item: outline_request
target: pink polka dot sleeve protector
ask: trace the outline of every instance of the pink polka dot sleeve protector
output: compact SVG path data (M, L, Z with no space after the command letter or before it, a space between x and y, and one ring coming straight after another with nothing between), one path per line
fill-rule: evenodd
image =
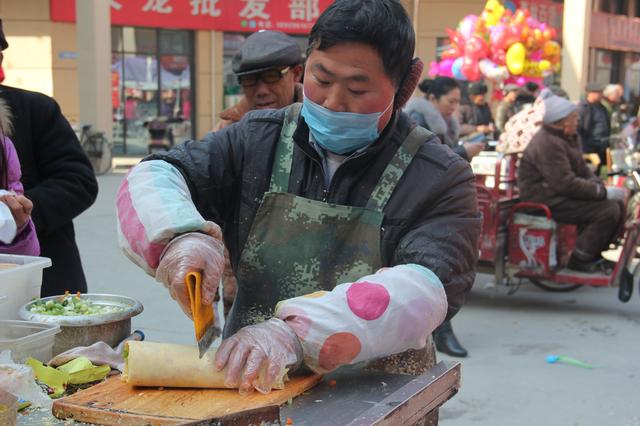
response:
M319 373L326 373L342 366L423 347L432 331L444 320L447 310L447 299L441 282L433 272L419 265L410 264L381 269L375 274L362 277L358 282L339 284L331 292L322 291L299 297L281 301L276 308L276 316L284 321L293 328L300 340L304 351L304 360L308 367Z

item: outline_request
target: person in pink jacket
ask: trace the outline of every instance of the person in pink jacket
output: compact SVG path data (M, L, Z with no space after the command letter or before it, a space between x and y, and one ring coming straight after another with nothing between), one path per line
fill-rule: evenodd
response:
M21 170L19 160L13 143L7 136L11 130L11 115L4 101L0 100L0 253L5 254L30 255L35 256L40 255L40 248L31 216L33 205L31 201L23 195L24 191L21 181Z

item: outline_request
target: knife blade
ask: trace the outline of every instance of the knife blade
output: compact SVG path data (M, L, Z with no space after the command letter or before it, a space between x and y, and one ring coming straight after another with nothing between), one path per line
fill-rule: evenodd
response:
M220 334L219 329L215 326L213 305L203 303L202 298L202 276L201 272L188 272L185 277L185 284L188 291L192 315L193 317L195 335L199 351L199 358L202 358L209 348L211 344Z

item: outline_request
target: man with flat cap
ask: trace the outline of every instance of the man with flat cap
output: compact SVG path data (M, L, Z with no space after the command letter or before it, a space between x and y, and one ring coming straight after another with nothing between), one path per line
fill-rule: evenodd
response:
M87 292L87 286L78 249L72 220L94 203L98 190L98 185L91 165L79 142L75 133L55 100L43 94L6 86L0 84L0 98L4 99L13 114L13 132L11 138L16 148L22 170L22 180L26 195L33 203L32 217L40 244L42 256L52 258L52 267L44 269L41 293L42 297L71 292ZM0 68L3 60L3 51L9 47L0 22Z
M302 87L299 82L303 72L301 48L293 38L281 32L264 30L255 33L248 37L233 59L232 68L244 93L243 99L237 104L223 111L220 115L221 120L216 126L215 130L219 130L233 123L240 121L248 111L259 109L278 109L283 108L293 103L302 101Z
M606 163L606 150L608 146L610 133L610 125L609 116L605 106L601 103L604 84L596 82L587 83L586 90L586 96L579 106L579 120L578 133L581 139L583 152L588 153L596 153L600 159L600 164L597 171Z

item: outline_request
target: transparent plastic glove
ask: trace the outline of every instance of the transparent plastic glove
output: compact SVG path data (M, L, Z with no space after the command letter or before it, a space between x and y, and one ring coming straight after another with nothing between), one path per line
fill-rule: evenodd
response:
M201 271L203 279L203 298L205 303L211 304L217 292L218 286L224 270L224 248L222 239L201 233L186 233L172 240L166 248L160 260L156 273L156 280L163 283L168 289L173 299L177 301L188 318L192 318L188 292L183 280L188 272Z
M55 367L65 364L79 357L87 357L94 365L108 365L122 372L124 368L124 362L123 353L125 342L132 340L144 340L144 334L140 331L136 329L130 336L126 338L114 349L106 343L101 341L95 343L89 346L83 346L70 349L56 356L49 361L48 365Z
M615 187L611 186L607 186L606 189L606 198L609 200L623 200L625 199L626 191L624 188Z
M282 374L285 368L295 369L302 361L303 354L301 345L295 332L283 321L275 317L262 323L242 328L235 334L222 342L216 354L215 367L219 370L227 367L225 386L230 387L238 387L241 395L255 389L264 394L271 390L277 377ZM259 380L259 373L264 364L267 373L263 375L263 381Z

